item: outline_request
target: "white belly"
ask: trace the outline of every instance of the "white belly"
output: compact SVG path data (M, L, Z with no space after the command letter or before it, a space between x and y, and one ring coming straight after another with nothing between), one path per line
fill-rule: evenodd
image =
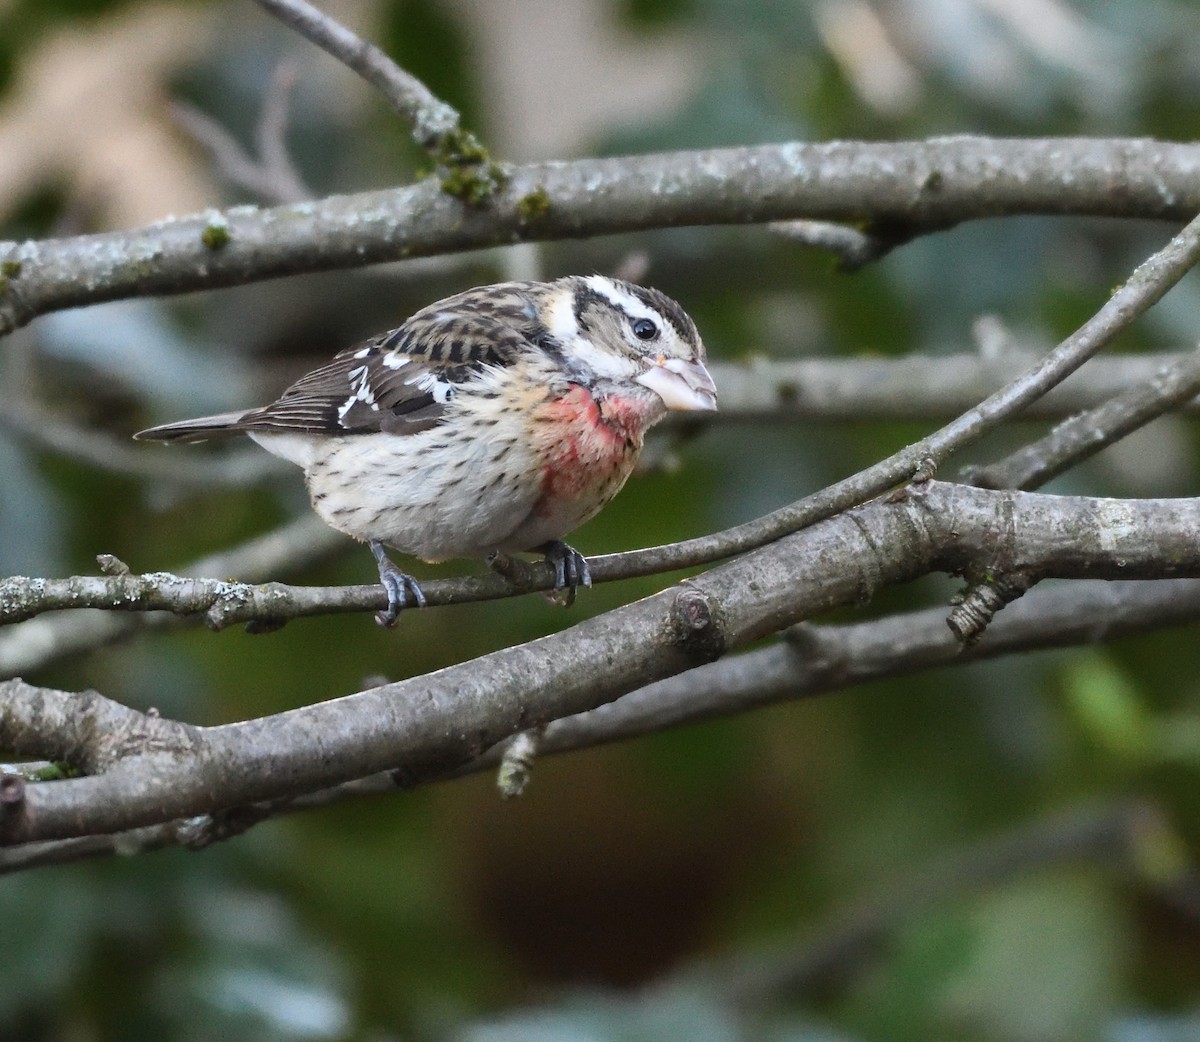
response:
M372 434L323 439L305 470L314 509L330 526L364 542L374 539L428 561L481 556L504 544L529 514L538 496L537 469L527 448L503 437L447 441L444 426L412 435Z

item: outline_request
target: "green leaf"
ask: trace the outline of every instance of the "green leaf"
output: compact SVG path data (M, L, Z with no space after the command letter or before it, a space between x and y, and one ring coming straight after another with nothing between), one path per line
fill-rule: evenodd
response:
M1137 688L1129 677L1120 670L1112 659L1098 652L1088 652L1075 657L1065 676L1068 701L1082 728L1095 743L1114 755L1131 762L1145 761L1153 748L1150 719Z

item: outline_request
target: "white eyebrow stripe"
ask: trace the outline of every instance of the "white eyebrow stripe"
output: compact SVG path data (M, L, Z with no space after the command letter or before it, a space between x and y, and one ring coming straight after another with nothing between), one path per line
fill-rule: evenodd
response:
M598 275L584 277L585 284L596 293L604 297L631 317L650 319L660 323L664 318L632 294L617 285L609 277Z

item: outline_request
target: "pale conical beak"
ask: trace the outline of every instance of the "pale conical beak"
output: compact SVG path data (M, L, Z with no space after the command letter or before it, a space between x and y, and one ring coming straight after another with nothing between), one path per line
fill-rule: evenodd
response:
M654 361L648 371L636 377L635 381L658 393L669 410L692 411L716 411L717 388L710 374L701 362L672 358L659 358Z

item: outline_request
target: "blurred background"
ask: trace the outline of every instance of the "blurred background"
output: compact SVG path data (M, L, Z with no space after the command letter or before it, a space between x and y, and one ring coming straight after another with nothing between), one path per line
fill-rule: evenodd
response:
M294 816L198 854L178 850L40 870L0 879L0 1039L153 1039L770 1040L1200 1040L1200 944L1198 648L1182 629L1114 644L948 669L538 763L524 798L502 802L490 775ZM298 474L255 457L127 443L147 424L263 401L304 370L446 293L504 278L637 269L694 315L715 360L972 352L971 323L995 313L1022 343L1044 347L1074 329L1171 230L1162 224L1033 218L979 222L916 241L856 275L759 227L685 229L503 250L291 279L181 298L134 300L42 317L0 347L0 575L95 573L95 553L115 553L137 571L176 568L269 531L308 510ZM908 138L962 133L1195 137L1200 71L1200 8L1182 0L357 0L324 5L461 109L499 157L514 161L789 140ZM426 162L382 100L353 75L247 1L0 0L0 239L80 234L264 198L224 172L210 145L225 131L252 152L264 109L287 97L287 147L298 178L314 196L412 181ZM601 587L564 612L534 598L408 614L388 633L363 616L302 620L268 636L177 627L75 654L40 654L28 629L8 669L51 687L84 688L200 724L252 717L355 691L372 677L407 677L557 629L661 587L662 577ZM650 466L573 542L589 554L696 536L758 515L850 473L928 431L932 422L847 422L816 425L720 424L654 442ZM1195 495L1200 462L1194 421L1162 419L1056 483L1057 490L1117 495ZM1119 343L1121 351L1194 347L1200 296L1193 275ZM370 557L345 540L273 575L304 583L372 582ZM885 593L850 620L944 601L953 585L934 580ZM989 440L971 458L989 459L1040 430L1025 422Z

